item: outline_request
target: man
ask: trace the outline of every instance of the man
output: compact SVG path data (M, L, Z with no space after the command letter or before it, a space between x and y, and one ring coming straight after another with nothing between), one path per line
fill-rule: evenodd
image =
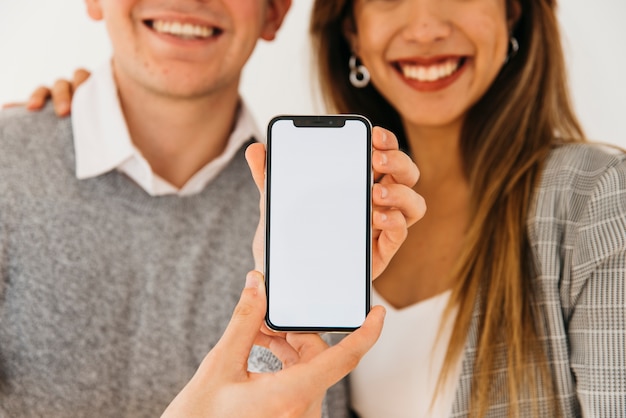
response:
M261 137L238 93L241 70L258 39L273 40L292 1L286 0L165 1L161 0L86 0L89 16L106 23L113 48L112 61L95 72L74 98L71 119L57 119L49 107L38 115L15 109L0 113L0 270L0 411L2 416L49 416L152 417L161 414L189 380L224 331L238 299L243 277L254 265L250 247L259 216L256 186L244 162L245 147ZM374 168L383 179L374 189L374 271L380 273L405 237L407 227L423 214L423 204L410 188L417 179L417 168L400 152L393 138L378 129L375 134ZM264 147L257 143L247 151L255 180L262 186ZM258 364L276 360L260 350L251 360Z

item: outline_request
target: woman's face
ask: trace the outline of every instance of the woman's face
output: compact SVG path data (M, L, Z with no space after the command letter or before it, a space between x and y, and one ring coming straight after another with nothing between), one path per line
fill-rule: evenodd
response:
M486 92L503 65L508 49L509 32L513 19L508 20L505 0L356 0L354 5L355 33L349 35L352 46L357 55L370 71L372 82L381 93L399 112L406 124L423 127L442 127L448 125L460 124L469 108Z

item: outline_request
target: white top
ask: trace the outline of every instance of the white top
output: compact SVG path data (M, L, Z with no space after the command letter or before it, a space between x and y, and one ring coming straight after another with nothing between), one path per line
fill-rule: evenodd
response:
M154 173L149 164L132 142L121 108L110 62L107 62L92 73L89 79L78 88L72 102L72 122L76 159L76 175L79 180L98 176L115 169L126 174L149 194L155 196L174 194L181 196L191 195L202 191L207 184L217 176L244 144L252 138L259 139L263 138L251 114L245 104L241 103L235 127L222 154L206 165L193 175L183 187L179 189Z
M402 309L394 309L372 288L372 305L383 305L387 311L383 331L377 343L365 356L350 376L350 384L352 408L362 418L405 418L448 417L451 413L462 362L460 358L431 408L432 402L453 327L456 309L446 323L442 324L444 311L451 294L451 290ZM440 339L436 338L441 327Z

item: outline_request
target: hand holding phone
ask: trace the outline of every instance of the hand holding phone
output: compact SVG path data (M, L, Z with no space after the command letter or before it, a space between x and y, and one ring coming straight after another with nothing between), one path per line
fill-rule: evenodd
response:
M372 167L376 181L372 190L372 274L373 280L382 273L402 244L407 234L408 227L412 225L424 215L426 208L424 199L412 189L419 177L419 171L408 155L399 150L398 141L393 133L379 127L374 127L372 131ZM266 152L264 144L256 143L249 146L246 152L246 157L253 177L260 192L260 214L259 227L253 243L256 269L263 270L265 223L265 170Z
M264 317L266 305L265 290L261 273L254 271L248 274L245 287L228 326L217 344L207 355L192 378L171 403L160 418L172 418L196 416L216 417L227 416L270 418L284 415L285 411L291 411L294 417L320 417L323 399L327 389L356 367L358 361L374 344L381 332L385 310L381 307L374 308L360 329L342 340L337 346L329 347L318 335L310 334L285 335L277 333L270 335L259 332ZM286 364L281 371L259 374L248 371L248 360L254 343L272 350Z

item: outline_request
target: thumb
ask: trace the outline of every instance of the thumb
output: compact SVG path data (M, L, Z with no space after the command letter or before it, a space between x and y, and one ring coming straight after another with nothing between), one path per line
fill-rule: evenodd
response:
M263 276L259 271L250 271L246 277L246 285L242 292L240 299L234 311L228 326L216 347L222 347L227 363L229 359L231 364L246 364L248 357L261 326L262 326L266 310L266 297Z
M381 333L385 315L385 309L381 306L375 306L370 311L361 327L347 336L340 342L317 355L308 362L309 368L290 368L291 373L300 374L300 379L306 382L307 390L314 391L320 388L328 388L340 380L355 368L361 359L376 342ZM308 353L300 353L304 357L308 357Z
M265 146L261 143L253 143L246 150L245 156L253 177L253 178L258 189L261 194L264 192L265 170Z
M265 158L266 154L264 145L260 143L253 143L246 150L246 158L255 183L260 193L259 210L260 216L257 228L252 244L252 249L256 270L263 270L264 262L263 263L264 248L265 214L264 200L265 177Z

